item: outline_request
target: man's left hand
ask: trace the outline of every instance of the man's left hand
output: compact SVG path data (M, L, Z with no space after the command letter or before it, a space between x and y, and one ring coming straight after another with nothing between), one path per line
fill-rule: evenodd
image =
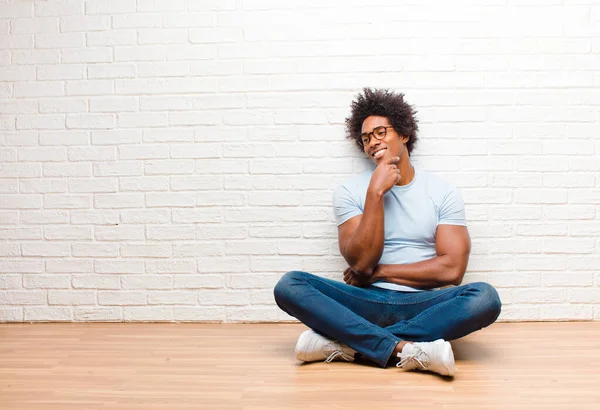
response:
M343 273L344 282L350 285L358 287L366 287L372 284L373 280L372 276L360 275L356 273L349 267Z

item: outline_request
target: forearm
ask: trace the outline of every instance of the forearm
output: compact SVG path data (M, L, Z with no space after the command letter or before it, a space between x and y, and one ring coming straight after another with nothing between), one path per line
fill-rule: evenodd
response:
M432 288L460 284L465 272L466 264L457 263L450 255L441 255L428 260L410 264L390 264L378 265L372 276L373 281L381 280L402 285L418 288Z
M359 225L347 242L341 251L349 265L355 272L366 275L371 275L380 259L383 253L384 241L384 204L383 193L379 193L368 191L365 203L364 211Z

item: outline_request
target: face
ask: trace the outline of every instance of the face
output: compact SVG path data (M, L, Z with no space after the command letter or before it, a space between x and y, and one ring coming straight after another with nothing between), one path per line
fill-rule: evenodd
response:
M370 140L364 147L364 152L373 162L377 164L384 159L396 156L401 158L407 154L406 145L408 141L408 137L403 137L397 134L386 117L376 116L368 116L363 122L361 130L361 134L370 133L378 127L387 127L385 130L381 129L376 130L375 134L385 132L385 136L380 140L376 138L372 133L370 136Z

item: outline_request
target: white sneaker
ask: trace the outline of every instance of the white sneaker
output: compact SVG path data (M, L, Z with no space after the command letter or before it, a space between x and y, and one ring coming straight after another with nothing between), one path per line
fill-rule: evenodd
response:
M439 339L432 342L416 342L412 344L406 344L402 350L397 356L401 359L397 366L407 370L424 370L438 373L445 376L453 376L455 371L454 358L452 348L449 342Z
M336 359L354 362L355 351L346 345L327 338L312 330L307 330L301 334L296 344L295 351L297 359L306 362L321 361L325 359L325 362L330 362Z

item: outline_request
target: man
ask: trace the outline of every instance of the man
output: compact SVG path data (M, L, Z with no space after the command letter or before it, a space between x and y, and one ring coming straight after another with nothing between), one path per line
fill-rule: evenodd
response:
M376 165L375 169L355 176L334 191L333 202L338 228L340 251L349 266L344 273L344 283L323 278L305 272L291 271L283 276L274 289L275 299L279 307L311 328L300 336L296 346L296 357L304 362L342 360L353 361L358 353L384 367L393 363L406 370L425 370L451 377L454 373L454 357L449 340L457 339L493 323L500 314L501 302L495 289L487 283L474 283L460 286L466 269L470 250L470 238L466 227L463 201L458 191L442 178L411 165L410 155L417 140L418 127L414 109L404 101L404 95L386 90L365 88L351 105L351 116L346 119L347 135Z

